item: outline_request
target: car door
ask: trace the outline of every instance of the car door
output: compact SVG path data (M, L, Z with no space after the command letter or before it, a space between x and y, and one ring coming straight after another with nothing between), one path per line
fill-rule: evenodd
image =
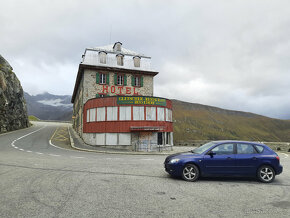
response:
M252 144L244 143L237 143L236 165L237 174L246 175L255 175L256 173L256 171L260 161L259 157L259 153L256 150Z
M235 170L235 164L236 158L234 152L234 143L225 143L216 146L204 155L203 166L203 173L206 174L226 175L229 174L229 175L234 174Z

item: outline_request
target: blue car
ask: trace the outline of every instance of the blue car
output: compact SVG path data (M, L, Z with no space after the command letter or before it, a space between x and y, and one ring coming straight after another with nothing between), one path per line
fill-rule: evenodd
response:
M257 177L262 182L269 183L273 181L276 175L282 173L283 168L280 164L279 156L271 149L267 146L263 144L253 142L241 141L212 141L201 146L189 152L175 154L168 156L165 160L164 164L166 172L173 176L181 176L184 180L194 182L201 176L246 176Z

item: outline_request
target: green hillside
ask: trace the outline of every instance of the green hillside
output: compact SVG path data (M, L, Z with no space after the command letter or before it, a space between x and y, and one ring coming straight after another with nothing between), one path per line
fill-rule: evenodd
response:
M274 119L250 113L227 110L198 104L190 103L174 100L172 100L173 106L174 132L174 141L201 140L216 140L229 139L240 140L261 141L290 142L290 120L284 120Z

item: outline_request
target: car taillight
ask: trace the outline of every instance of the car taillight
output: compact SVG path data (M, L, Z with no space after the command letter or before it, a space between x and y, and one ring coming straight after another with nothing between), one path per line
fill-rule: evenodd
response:
M276 156L276 158L279 162L280 160L279 156Z

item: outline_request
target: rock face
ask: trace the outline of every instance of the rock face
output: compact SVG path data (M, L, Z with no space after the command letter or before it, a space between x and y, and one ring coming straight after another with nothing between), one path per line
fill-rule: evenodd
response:
M24 128L29 126L29 124L26 106L25 100L23 94L23 90L21 86L20 82L13 71L13 69L5 59L0 55L0 133L19 129Z

